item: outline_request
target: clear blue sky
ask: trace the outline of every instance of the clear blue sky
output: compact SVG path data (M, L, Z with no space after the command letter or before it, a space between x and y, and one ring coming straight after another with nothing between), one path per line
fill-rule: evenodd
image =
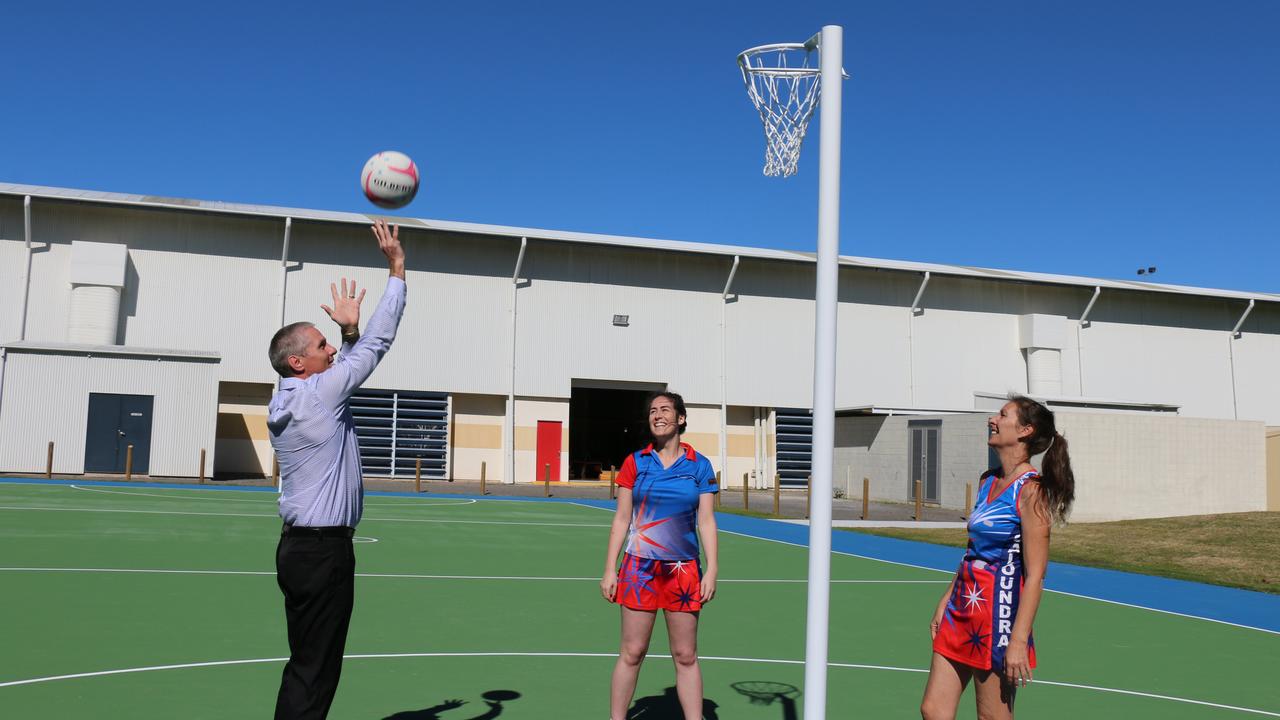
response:
M762 177L763 133L734 63L737 51L767 42L802 41L828 23L845 26L846 65L841 250L844 254L1133 279L1139 266L1157 265L1156 281L1280 293L1280 2L1261 0L1031 2L998 0L763 2L421 2L369 3L18 3L5 10L3 108L0 112L0 181L337 210L370 210L357 188L360 168L373 151L396 148L413 156L424 172L424 189L403 213L428 218L808 250L816 235L816 121L797 177L781 180Z

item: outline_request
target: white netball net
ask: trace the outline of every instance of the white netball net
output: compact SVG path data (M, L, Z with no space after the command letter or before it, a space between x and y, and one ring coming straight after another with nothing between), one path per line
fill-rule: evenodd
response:
M820 69L817 65L818 56L814 43L788 43L761 46L744 51L737 58L750 99L757 109L764 126L766 141L764 175L787 177L795 174L809 120L818 104L820 91Z

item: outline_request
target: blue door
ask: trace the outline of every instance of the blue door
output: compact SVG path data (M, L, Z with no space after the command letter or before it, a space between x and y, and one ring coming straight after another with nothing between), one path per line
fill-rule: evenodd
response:
M124 473L128 445L133 445L132 472L142 475L148 474L153 402L153 396L91 393L89 399L85 459L85 473Z

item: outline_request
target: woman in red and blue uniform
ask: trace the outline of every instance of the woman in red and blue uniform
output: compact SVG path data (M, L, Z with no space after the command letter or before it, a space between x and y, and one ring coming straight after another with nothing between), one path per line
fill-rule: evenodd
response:
M621 606L621 649L611 678L610 720L624 720L634 694L640 668L647 652L658 609L663 609L676 673L676 689L685 720L700 720L703 708L703 686L697 654L697 629L700 610L715 594L718 569L718 550L713 501L718 485L710 460L679 440L686 428L686 409L681 395L665 391L651 395L647 404L650 445L626 457L618 477L617 506L610 532L601 586L602 597ZM616 561L625 541L621 571ZM700 563L700 545L706 564Z
M988 445L996 451L1002 464L981 476L977 500L968 519L969 544L954 581L937 606L930 627L933 644L933 658L921 708L922 717L931 720L954 718L962 692L974 680L978 717L988 719L1012 718L1016 690L1030 682L1036 662L1032 626L1041 598L1048 557L1051 525L1064 521L1074 497L1074 480L1065 438L1057 432L1053 414L1045 405L1025 397L1013 396L988 423ZM1043 472L1030 465L1031 458L1044 452Z

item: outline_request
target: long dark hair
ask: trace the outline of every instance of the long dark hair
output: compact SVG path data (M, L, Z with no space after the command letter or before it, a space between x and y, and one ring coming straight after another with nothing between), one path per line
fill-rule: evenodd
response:
M683 435L687 428L687 413L684 401L681 395L677 393L669 391L657 391L649 394L646 399L644 406L645 428L648 433L648 424L647 419L654 401L660 398L665 398L671 401L678 416L686 419L678 423L678 435Z
M1054 413L1043 404L1024 396L1015 395L1009 398L1016 405L1019 423L1033 428L1033 432L1025 441L1029 457L1044 453L1039 482L1043 501L1050 518L1055 523L1064 523L1074 499L1075 483L1066 438L1056 431Z

